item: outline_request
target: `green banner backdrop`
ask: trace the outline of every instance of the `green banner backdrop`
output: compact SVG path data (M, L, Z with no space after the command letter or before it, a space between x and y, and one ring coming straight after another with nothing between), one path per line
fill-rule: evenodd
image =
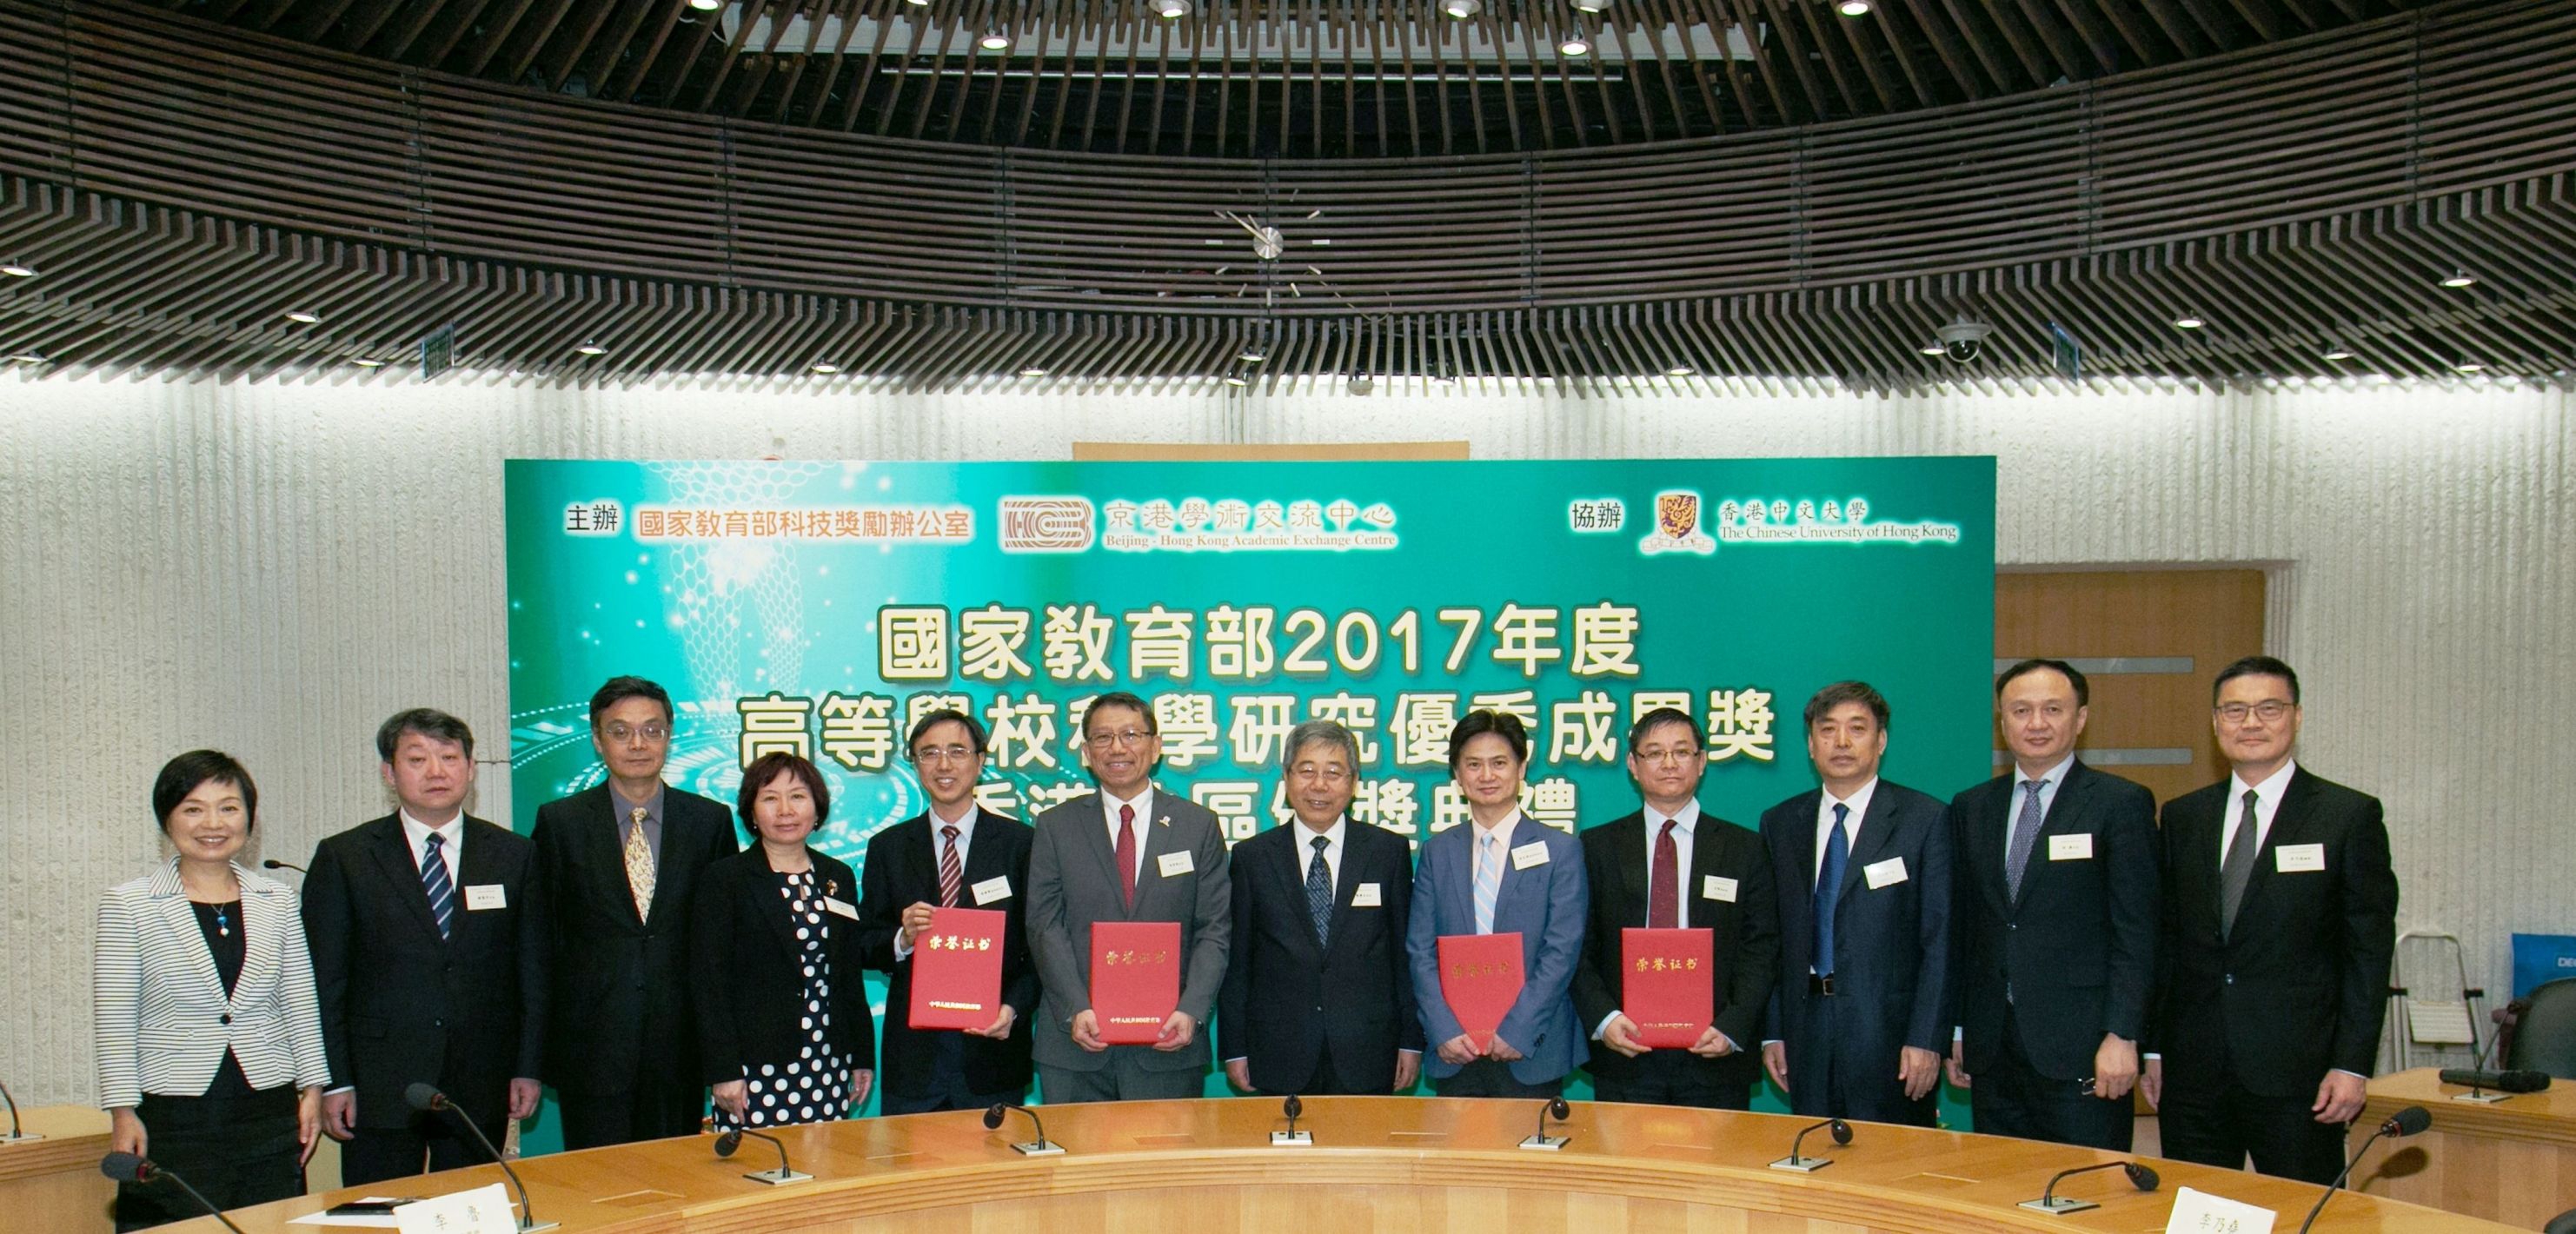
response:
M1606 821L1637 808L1621 759L1627 723L1652 706L1676 705L1703 719L1712 745L1703 808L1746 827L1770 804L1813 786L1798 714L1812 690L1843 677L1872 681L1894 706L1887 777L1944 796L1989 774L1994 459L1948 458L1326 463L507 462L513 823L527 831L539 804L603 778L586 733L586 699L611 674L638 673L664 684L679 705L669 781L729 804L745 763L774 748L807 754L830 778L834 817L814 843L856 866L872 832L918 813L926 800L900 753L912 718L943 705L972 709L994 734L984 804L1024 818L1089 788L1076 738L1090 697L1125 688L1154 699L1166 745L1160 784L1214 810L1237 841L1289 818L1277 768L1286 731L1305 718L1335 717L1360 734L1364 765L1354 819L1421 838L1466 817L1445 769L1445 734L1455 717L1480 706L1516 711L1533 733L1527 813L1565 830Z

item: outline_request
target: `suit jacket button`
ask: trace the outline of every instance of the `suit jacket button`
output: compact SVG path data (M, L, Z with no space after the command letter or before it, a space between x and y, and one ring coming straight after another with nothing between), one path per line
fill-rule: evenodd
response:
M232 1023L233 1018L229 1013L219 1014L218 1021L220 1025L228 1025Z
M2225 984L2232 985L2234 979L2232 974L2227 974L2223 976Z

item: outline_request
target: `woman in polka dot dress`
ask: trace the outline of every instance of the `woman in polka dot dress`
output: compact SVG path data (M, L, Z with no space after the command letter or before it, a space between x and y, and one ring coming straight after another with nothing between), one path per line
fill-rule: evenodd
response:
M863 987L855 907L859 889L848 866L807 846L806 841L828 818L829 793L817 768L797 755L773 752L744 772L737 812L758 843L707 868L694 899L691 944L695 1010L719 1127L759 1127L838 1120L866 1100L873 1077L875 1030Z

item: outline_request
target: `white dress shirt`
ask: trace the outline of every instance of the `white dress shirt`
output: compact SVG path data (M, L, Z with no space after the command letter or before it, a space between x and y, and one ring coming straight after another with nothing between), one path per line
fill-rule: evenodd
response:
M941 833L944 828L954 826L959 830L955 845L959 861L961 884L961 902L971 900L971 890L962 880L970 858L971 845L978 816L978 808L970 801L963 816L955 821L940 818L934 805L926 813L931 831L932 859L935 872L949 841ZM898 961L908 958L914 948L899 929L894 944L894 953Z
M1700 808L1695 799L1686 802L1679 812L1671 816L1663 815L1651 805L1644 806L1645 840L1644 850L1650 890L1659 838L1666 820L1674 822L1672 837L1675 847L1679 916L1675 926L1686 929L1691 923L1691 897L1688 886L1693 857L1695 828L1700 816ZM1640 926L1648 924L1641 919Z
M1848 855L1858 853L1858 834L1880 778L1874 776L1849 798L1840 802L1848 807L1843 826ZM1812 870L1810 892L1814 887L1814 880L1821 875L1834 821L1833 806L1838 802L1829 787L1820 792L1815 834L1815 856Z
M2222 814L2220 831L2219 864L2223 867L2241 817L2243 797L2250 790L2258 796L2255 807L2257 853L2267 839L2288 784L2296 769L2295 760L2286 760L2279 769L2260 783L2248 785L2237 773L2231 773L2229 795Z
M1326 831L1317 833L1301 820L1293 824L1296 843L1294 855L1300 886L1304 884L1316 853L1312 842L1319 836L1327 841L1323 851L1330 883L1338 902L1339 876L1348 834L1347 816L1337 817Z
M397 812L417 871L425 869L428 837L434 832L442 837L441 858L447 868L449 884L458 896L463 896L463 888L457 874L461 866L461 848L464 832L464 816L461 811L444 825L434 828L418 820L405 809Z
M2022 771L2016 762L2012 794L2007 804L2004 838L2004 852L2011 852L2018 823L2025 808L2023 804L2027 791L2024 786L2033 782L2035 778ZM2076 757L2071 750L2063 759L2036 778L2043 783L2039 790L2040 812L2043 823Z
M1119 806L1126 805L1133 806L1135 833L1135 879L1140 888L1145 881L1144 862L1150 839L1147 829L1153 825L1152 809L1153 789L1149 783L1134 799L1121 800L1102 788L1100 795L1104 808L1106 831L1114 858L1122 823Z

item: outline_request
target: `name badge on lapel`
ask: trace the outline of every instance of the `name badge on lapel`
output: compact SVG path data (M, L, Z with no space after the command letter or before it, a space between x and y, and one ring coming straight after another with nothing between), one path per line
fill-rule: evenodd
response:
M1510 854L1514 870L1524 870L1549 863L1550 858L1546 844L1542 841L1536 841L1512 848Z
M2049 837L2049 860L2054 861L2088 860L2093 858L2093 833L2080 833L2054 836Z
M840 900L827 896L823 901L824 908L831 914L855 921L859 916L855 907Z
M1159 874L1163 877L1172 877L1191 873L1194 869L1193 854L1187 851L1165 853L1157 858Z
M2323 872L2326 868L2324 845L2319 843L2276 846L2276 873Z
M974 884L971 889L977 904L982 905L1011 898L1013 894L1008 876L997 876Z
M1351 908L1376 908L1382 905L1380 884L1375 882L1360 883L1355 887L1351 901Z
M1733 903L1738 899L1738 880L1714 875L1704 876L1702 897L1710 900Z
M1906 882L1908 875L1902 857L1894 857L1864 866L1864 876L1867 887L1872 890Z
M470 885L465 888L465 906L468 911L500 910L507 907L505 887L499 884Z

